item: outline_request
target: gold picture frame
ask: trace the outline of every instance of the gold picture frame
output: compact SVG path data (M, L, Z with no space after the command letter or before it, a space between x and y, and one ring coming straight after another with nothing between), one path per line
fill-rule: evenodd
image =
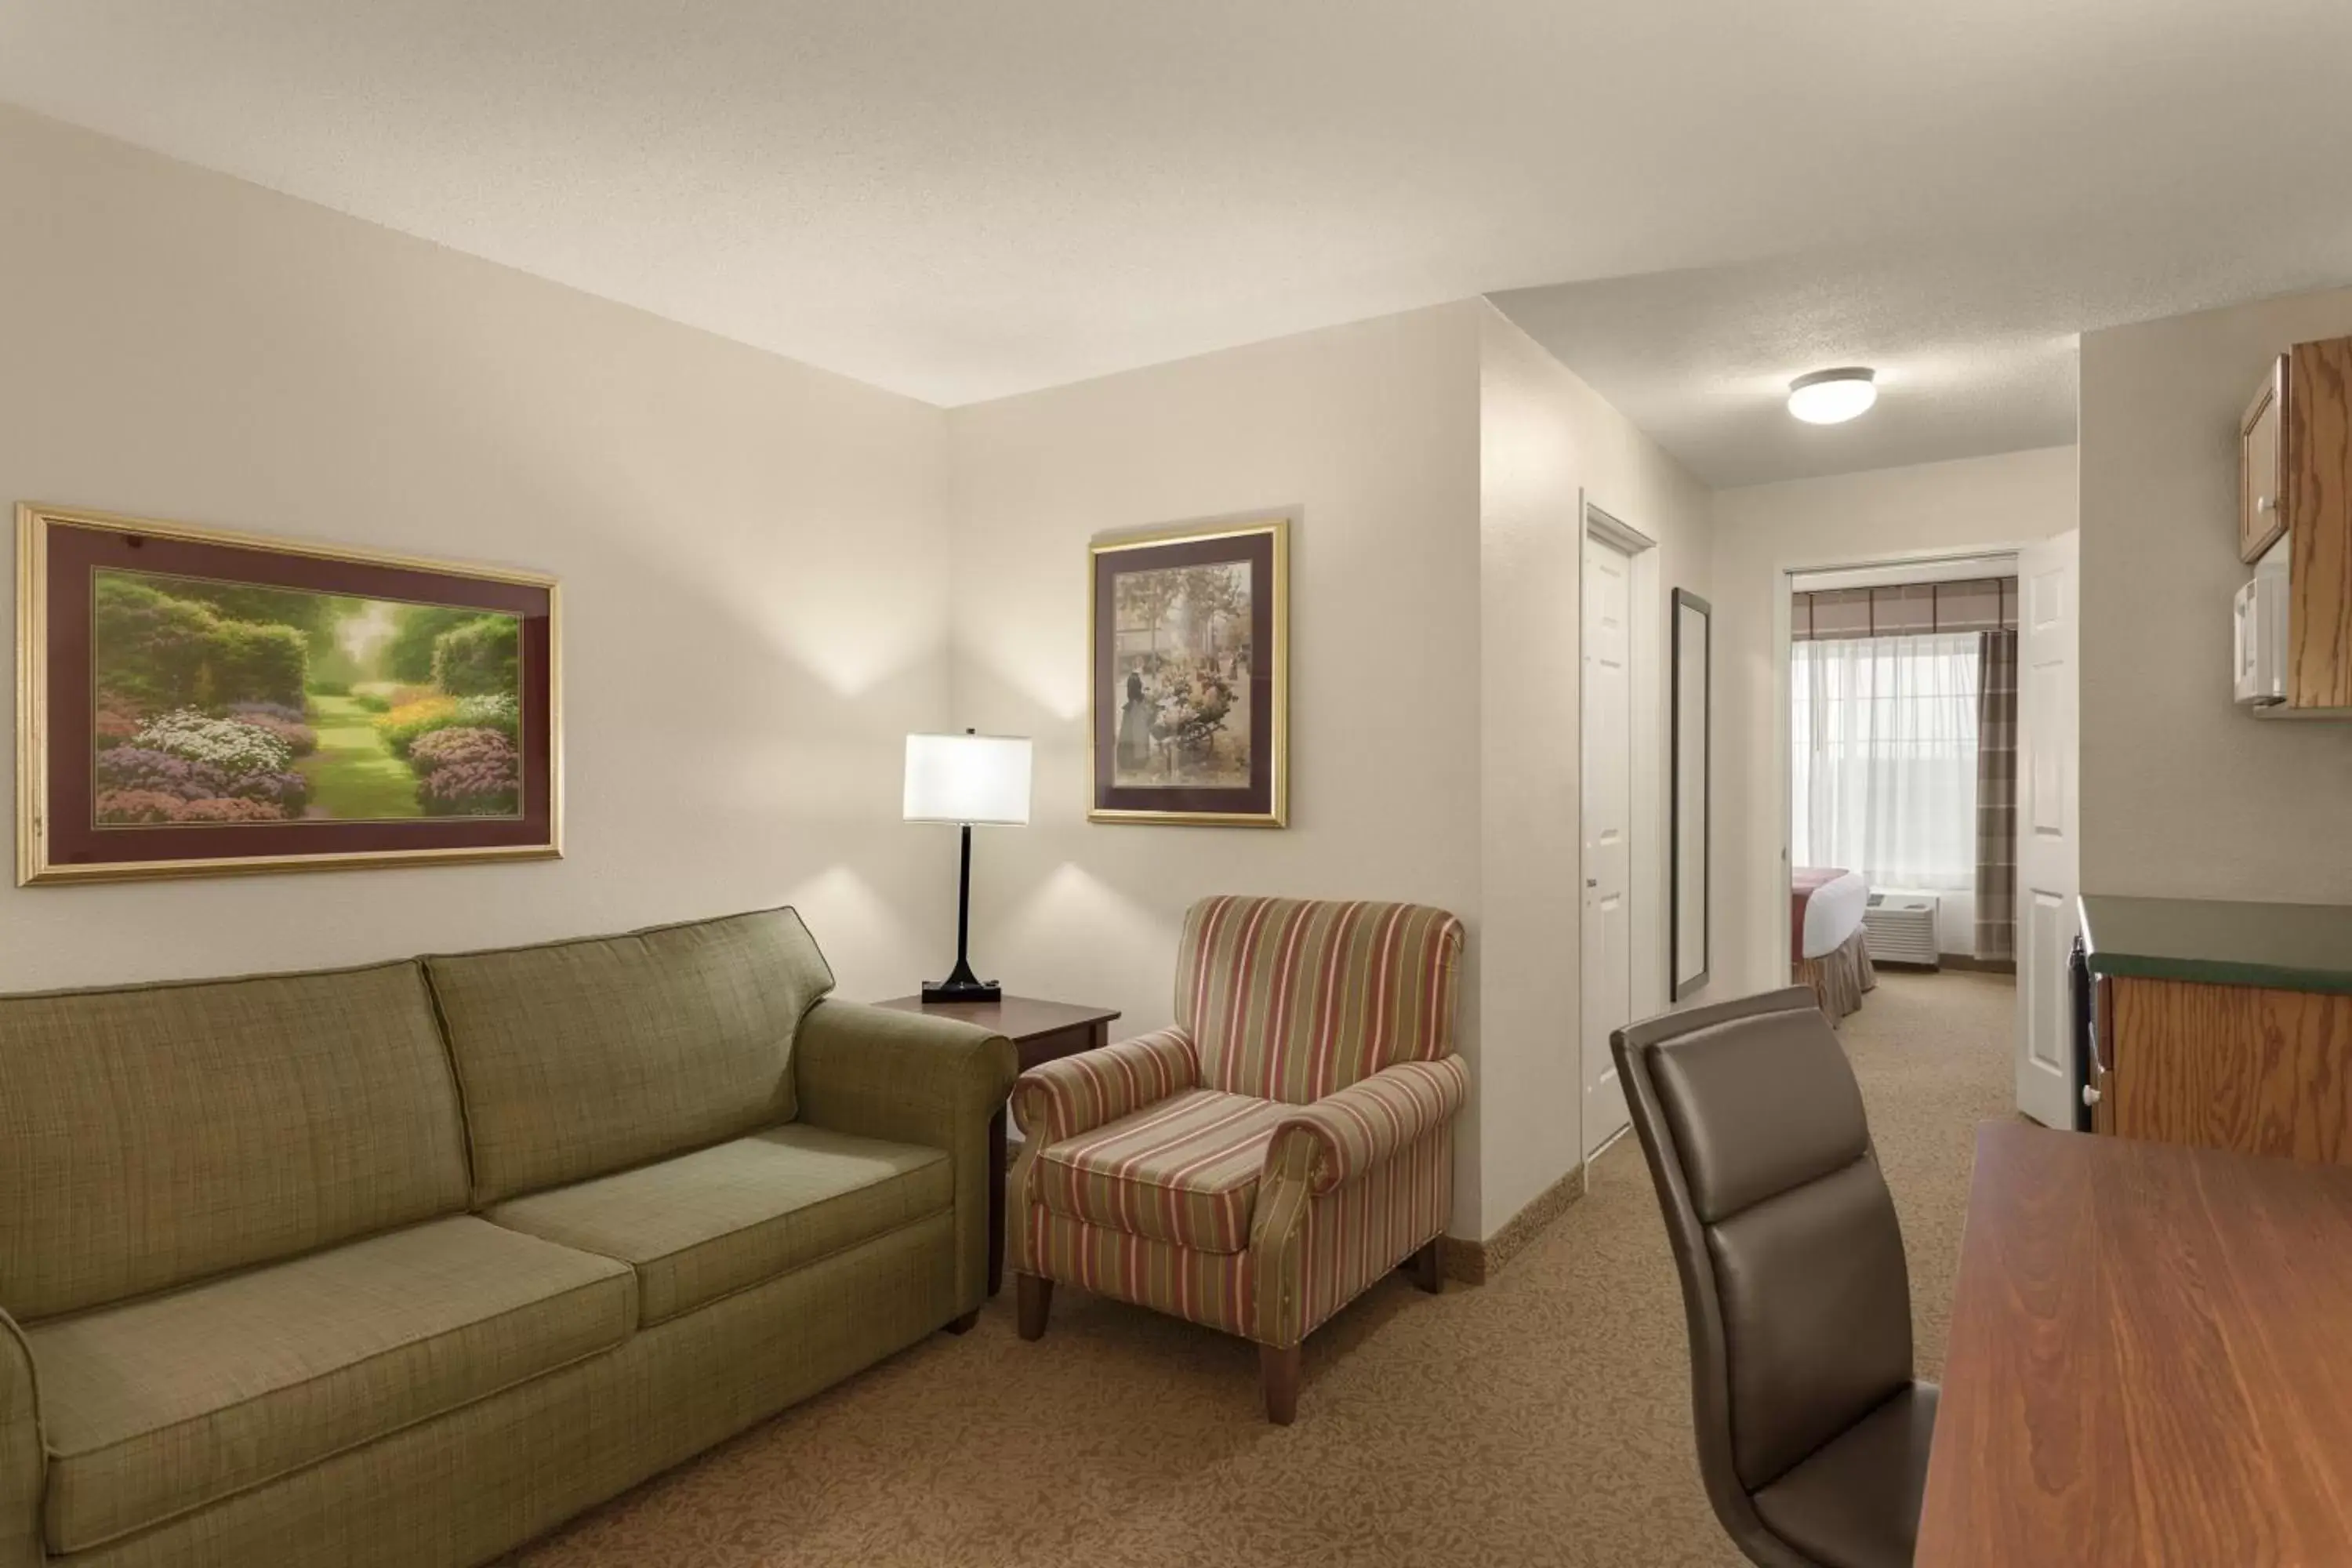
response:
M1089 545L1089 821L1099 823L1283 828L1288 819L1288 515L1260 515L1098 539ZM1159 619L1186 603L1183 581L1205 569L1218 574L1220 602L1213 614L1187 606L1181 649L1160 650ZM1129 574L1170 579L1149 631L1121 626L1118 579ZM1185 667L1167 672L1170 691L1150 691L1177 656ZM1138 634L1150 637L1147 650L1132 646Z
M560 858L563 852L562 598L559 582L545 574L36 503L16 506L17 885L21 887L214 876ZM228 820L217 816L102 822L98 805L101 779L98 574L149 582L174 580L229 590L444 609L512 623L513 710L495 710L490 723L509 720L510 804L466 814L296 817L289 805L272 821ZM314 700L306 682L299 689L307 718Z

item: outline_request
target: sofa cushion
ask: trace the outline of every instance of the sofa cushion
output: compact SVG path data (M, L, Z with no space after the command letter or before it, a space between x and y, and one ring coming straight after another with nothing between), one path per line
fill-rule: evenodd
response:
M952 1167L941 1150L863 1138L807 1125L789 1125L633 1170L509 1201L486 1211L485 1218L536 1237L625 1261L637 1270L640 1321L647 1326L787 1272L951 1205Z
M38 1319L151 1292L462 1209L467 1191L457 1097L419 966L404 963L363 969L0 998L0 1306L22 1321Z
M1032 1172L1032 1195L1051 1211L1094 1225L1203 1251L1232 1254L1246 1247L1260 1174L1272 1132L1292 1108L1283 1103L1210 1090L1187 1090L1040 1152Z
M791 1120L795 1112L790 1050L801 1016L832 987L832 974L796 913L785 909L608 937L425 960L462 1089L471 1144L474 1206L633 1166Z
M36 1326L29 1331L50 1458L45 1530L52 1552L84 1551L619 1344L635 1323L633 1277L622 1265L465 1216L452 1216L183 1290Z

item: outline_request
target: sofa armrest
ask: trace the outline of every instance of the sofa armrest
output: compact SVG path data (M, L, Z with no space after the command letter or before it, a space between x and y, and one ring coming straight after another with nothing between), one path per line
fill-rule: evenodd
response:
M14 1320L0 1311L0 1568L39 1568L46 1561L43 1525L47 1455L40 1420L34 1363L28 1345Z
M1013 1113L1025 1140L1041 1146L1060 1142L1123 1117L1198 1083L1198 1060L1190 1037L1181 1029L1171 1028L1045 1063L1022 1074L1014 1092Z
M793 1048L800 1120L841 1132L946 1150L954 1172L958 1312L974 1309L985 1299L991 1185L991 1127L1013 1083L1018 1058L1009 1038L957 1020L827 999L819 1003L803 1017Z
M1469 1079L1466 1062L1457 1054L1432 1061L1412 1061L1392 1065L1294 1112L1277 1125L1267 1151L1265 1171L1269 1178L1286 1167L1303 1175L1309 1195L1321 1196L1358 1178L1401 1150L1452 1121L1467 1100Z

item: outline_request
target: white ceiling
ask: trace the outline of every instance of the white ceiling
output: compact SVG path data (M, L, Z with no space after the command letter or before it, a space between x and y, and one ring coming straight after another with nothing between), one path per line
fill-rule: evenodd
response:
M2058 438L2060 339L2077 326L2352 274L2352 167L2340 112L2352 48L2352 5L2329 0L1825 0L1788 6L1736 0L0 0L0 99L914 395L949 405L1476 293L1670 271L1679 275L1512 298L1510 308L1695 466L1717 482ZM1886 402L1835 447L1731 405L1830 357L1885 361ZM1933 392L1951 420L1914 420Z
M1495 302L1709 485L1726 487L2068 444L2076 439L2077 332L2352 280L2352 212L2336 200L2333 211L2273 225L2272 244L2247 243L2232 224L2205 234L2171 222L2136 230L2123 222L1807 252L1748 263L1498 293ZM1806 370L1856 364L1874 368L1881 398L1870 413L1844 426L1804 426L1785 412L1788 382Z

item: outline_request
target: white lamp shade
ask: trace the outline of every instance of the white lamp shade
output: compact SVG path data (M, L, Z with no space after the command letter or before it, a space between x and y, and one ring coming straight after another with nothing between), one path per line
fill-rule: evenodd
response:
M1028 738L961 734L910 734L907 737L903 817L907 821L982 825L1023 826L1030 821L1032 744Z

